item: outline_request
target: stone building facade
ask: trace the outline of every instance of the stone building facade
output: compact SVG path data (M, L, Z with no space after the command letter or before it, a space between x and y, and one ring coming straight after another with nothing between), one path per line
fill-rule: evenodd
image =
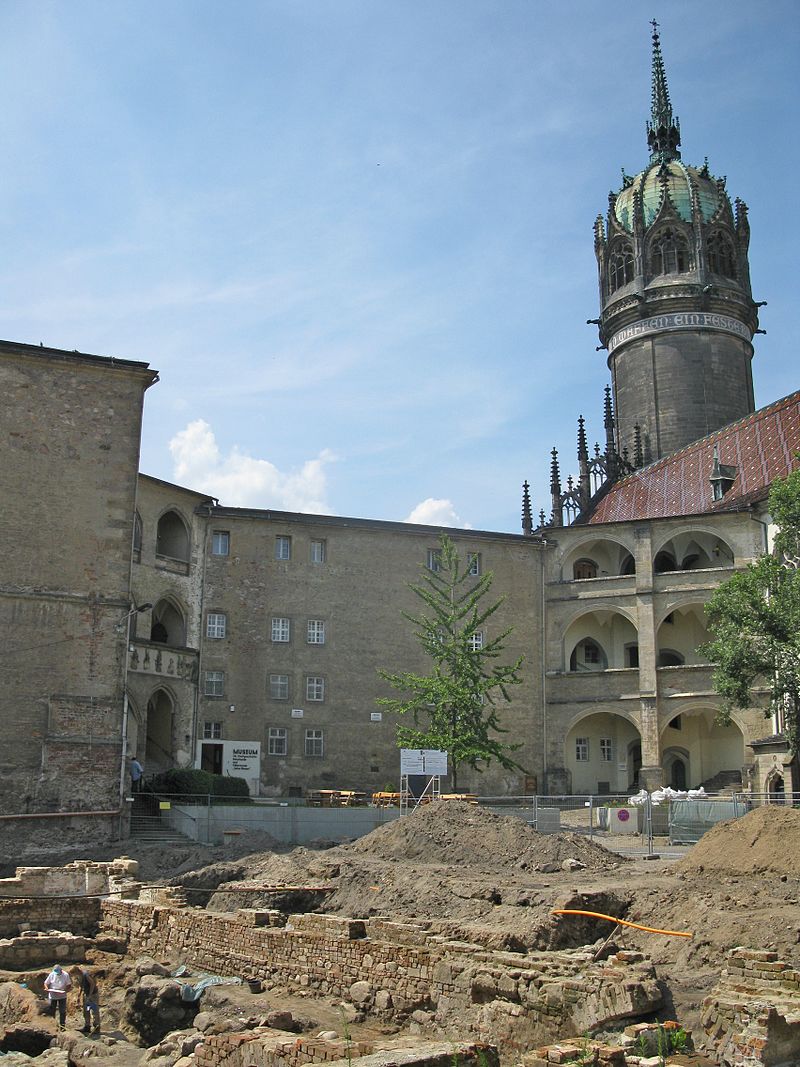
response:
M133 525L144 391L157 377L145 364L0 341L0 377L4 401L2 415L4 456L0 469L2 549L0 556L0 622L3 638L0 696L2 809L4 814L64 807L72 810L119 808L124 726L125 623L129 610Z
M4 632L0 776L5 812L119 807L127 785L125 758L136 752L148 772L194 766L247 779L252 794L287 798L323 788L394 789L400 776L394 722L376 701L390 692L377 672L427 669L404 613L419 607L410 587L432 563L440 530L422 525L227 507L208 495L137 473L142 396L156 376L147 365L0 342L5 461L0 468L4 503L0 598ZM459 777L459 787L487 794L626 792L639 786L800 788L778 722L768 729L758 706L721 727L710 671L697 648L706 639L703 606L717 585L769 546L766 501L771 481L787 474L800 447L800 392L754 412L750 363L758 320L749 282L747 212L707 170L682 164L658 37L654 36L650 165L612 198L608 217L595 231L601 294L600 333L612 373L604 410L604 448L589 452L584 421L578 420L577 476L562 485L558 456L551 463L551 513L534 526L526 485L521 534L448 530L463 558L495 576L491 596L505 598L482 638L510 629L505 656L524 659L523 679L501 717L523 770L487 769Z

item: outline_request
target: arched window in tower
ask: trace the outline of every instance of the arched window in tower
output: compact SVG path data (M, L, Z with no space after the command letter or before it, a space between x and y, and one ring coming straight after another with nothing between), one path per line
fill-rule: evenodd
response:
M656 276L677 273L685 273L691 269L691 259L689 243L685 237L673 228L667 228L660 231L651 241L649 258L650 276Z
M707 243L708 264L710 272L736 280L737 275L735 250L732 242L728 235L718 230L710 234Z
M630 245L626 243L617 244L609 257L609 291L611 294L634 279L634 262L633 251Z

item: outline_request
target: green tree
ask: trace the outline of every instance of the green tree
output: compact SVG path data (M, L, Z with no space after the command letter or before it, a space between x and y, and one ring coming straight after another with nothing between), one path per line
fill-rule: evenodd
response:
M785 479L774 482L769 497L769 511L778 529L772 554L764 555L720 586L705 607L713 640L700 649L715 667L713 679L715 688L724 701L720 721L729 722L732 707L748 708L752 705L754 688L768 692L770 703L764 714L777 713L792 752L797 756L800 727L800 471L794 471Z
M521 657L511 664L498 663L511 628L486 641L484 627L503 602L504 597L485 607L484 600L494 579L490 572L476 576L470 572L469 560L465 567L452 540L443 533L439 539L435 569L425 569L420 583L409 586L424 605L419 614L401 613L415 628L415 636L431 661L430 674L378 672L402 696L382 698L377 702L401 716L413 718L413 725L397 724L397 742L400 747L437 749L448 752L454 790L457 786L460 764L480 771L479 763L496 760L506 769L524 769L508 755L522 746L503 741L497 703L510 701L509 688L521 684Z

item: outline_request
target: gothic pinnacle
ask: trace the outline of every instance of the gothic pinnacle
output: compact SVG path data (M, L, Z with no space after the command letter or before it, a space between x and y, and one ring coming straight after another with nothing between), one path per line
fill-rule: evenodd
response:
M533 529L533 523L529 488L529 484L526 479L523 485L522 523L523 532L525 536L531 536Z
M680 123L673 115L660 43L658 23L653 19L652 52L651 118L647 125L647 139L651 154L651 162L667 163L680 158Z

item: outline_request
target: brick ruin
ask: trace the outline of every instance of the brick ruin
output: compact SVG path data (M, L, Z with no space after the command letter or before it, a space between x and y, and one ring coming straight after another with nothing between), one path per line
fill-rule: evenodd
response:
M521 1053L528 1067L570 1061L569 1050L578 1049L585 1061L616 1067L648 1062L633 1052L633 1040L588 1042L579 1035L609 1031L660 1011L663 996L652 963L639 952L618 951L600 960L592 948L518 953L496 950L459 939L437 922L401 923L382 917L355 919L317 913L294 914L250 908L220 914L184 904L178 890L160 890L135 882L136 863L125 860L109 864L79 862L63 868L19 868L14 879L0 879L0 968L15 971L42 966L54 959L79 962L93 946L255 981L263 980L292 993L340 998L354 1013L413 1027L417 1033L458 1034L465 1042L464 1060L486 1066L486 1042L503 1051ZM724 1067L795 1066L800 1060L800 974L770 952L738 949L731 953L717 989L703 1004L704 1045ZM259 1025L244 1032L206 1035L193 1051L196 1067L272 1067L361 1057L367 1067L371 1050L304 1038L287 1041L286 1033ZM560 1044L544 1045L558 1034Z

